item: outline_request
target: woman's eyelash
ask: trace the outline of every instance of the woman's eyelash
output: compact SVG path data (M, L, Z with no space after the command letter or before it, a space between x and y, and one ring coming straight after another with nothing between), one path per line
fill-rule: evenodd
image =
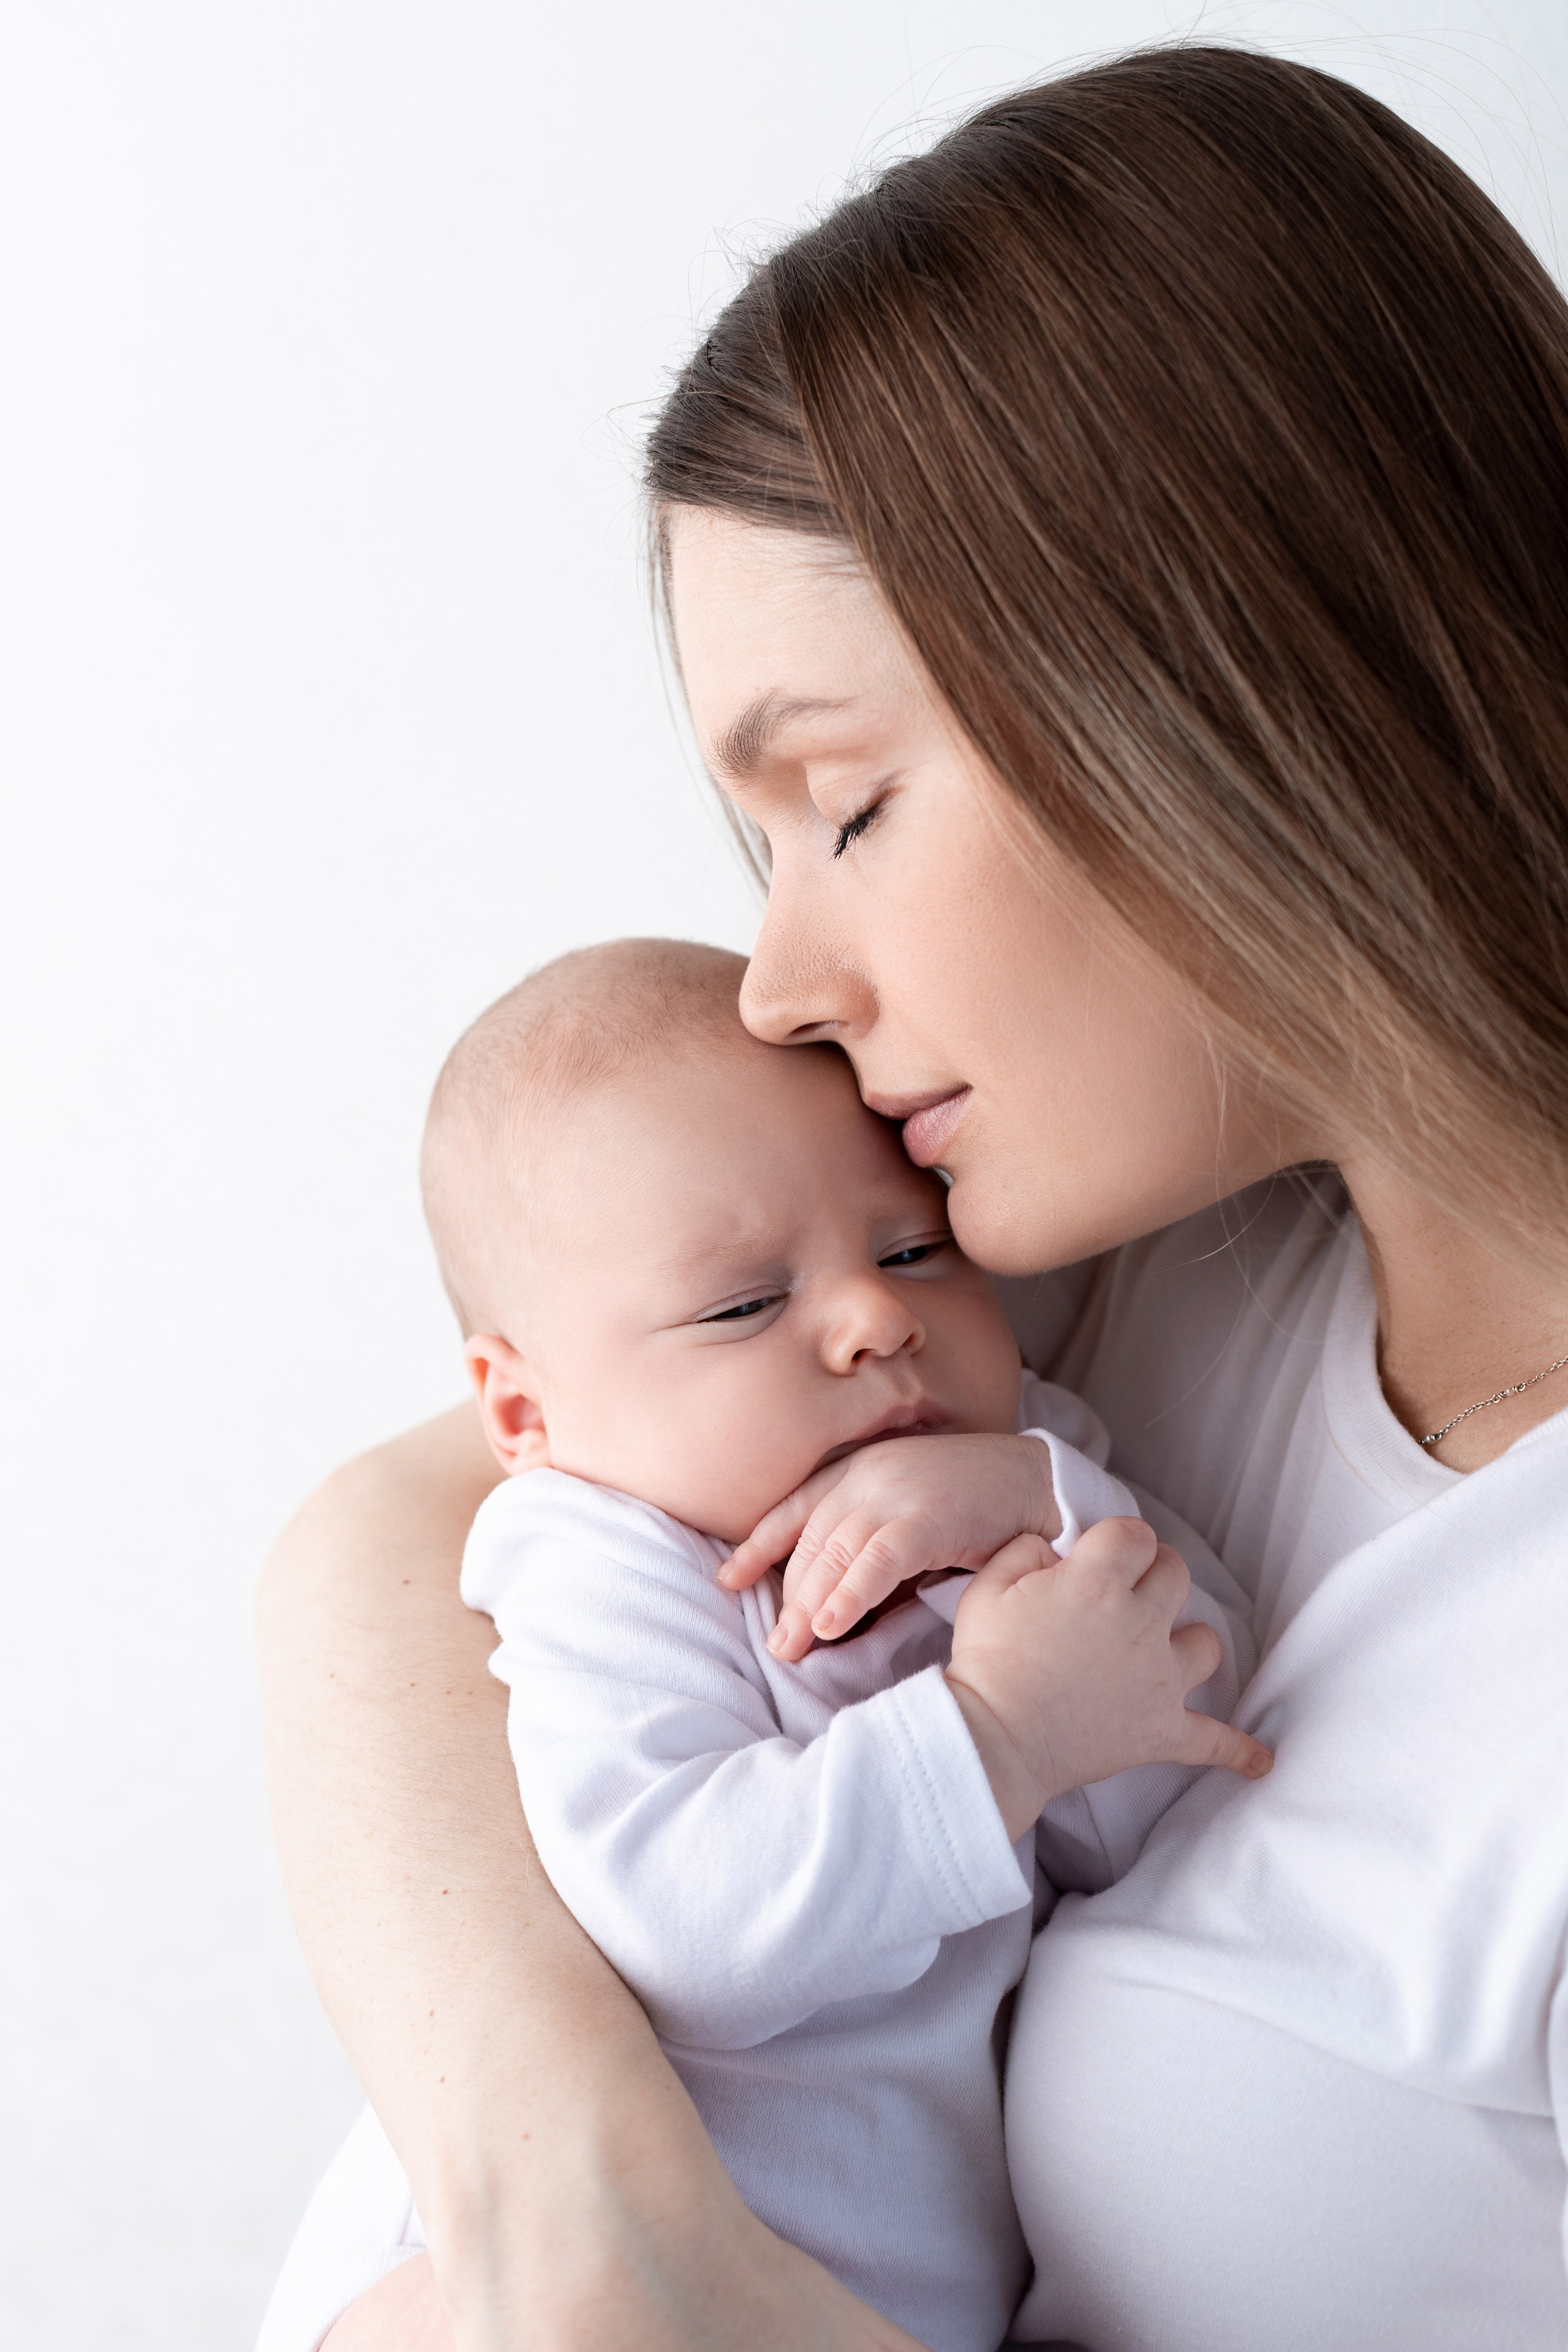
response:
M864 835L873 822L880 804L879 800L874 800L844 823L837 830L831 855L836 859L839 858L851 843Z

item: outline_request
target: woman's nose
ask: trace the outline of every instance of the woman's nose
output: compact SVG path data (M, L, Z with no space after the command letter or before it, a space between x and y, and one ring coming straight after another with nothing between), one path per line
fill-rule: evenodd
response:
M865 1358L885 1360L901 1352L917 1353L924 1343L923 1325L914 1312L909 1288L872 1273L847 1284L834 1299L823 1347L823 1360L834 1373L847 1374Z
M849 958L847 942L811 919L801 890L775 867L764 918L741 991L740 1008L745 1025L764 1043L805 1043L829 1037L845 1041L863 1035L875 1021L874 992Z

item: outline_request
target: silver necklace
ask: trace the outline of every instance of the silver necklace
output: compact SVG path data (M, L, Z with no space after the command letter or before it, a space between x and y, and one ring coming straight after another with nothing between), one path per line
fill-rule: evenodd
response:
M1438 1429L1417 1440L1423 1449L1434 1445L1462 1422L1473 1414L1531 1389L1553 1374L1568 1367L1568 1355L1564 1355L1552 1365L1526 1381L1503 1388L1467 1408Z

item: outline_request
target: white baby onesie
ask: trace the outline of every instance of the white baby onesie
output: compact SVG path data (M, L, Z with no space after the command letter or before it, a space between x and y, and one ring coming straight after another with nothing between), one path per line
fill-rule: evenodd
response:
M1053 1805L1038 1836L1049 1879L1037 1905L1035 1836L1009 1843L968 1731L943 1678L961 1577L791 1666L767 1653L780 1593L776 1575L738 1597L714 1582L728 1549L643 1502L555 1471L509 1480L481 1507L464 1558L463 1597L495 1620L500 1641L490 1664L513 1692L508 1724L524 1807L540 1854L563 1897L641 2000L741 2192L756 2214L936 2352L995 2352L1029 2273L1005 2174L998 2075L998 2022L1055 1887L1108 1885L1192 1773L1161 1766L1125 1774ZM1241 1594L1193 1531L1106 1473L1104 1428L1079 1400L1026 1374L1019 1421L1049 1445L1066 1550L1087 1523L1140 1510L1184 1551L1195 1580L1189 1614L1216 1624L1226 1655L1194 1704L1227 1715L1253 1663ZM373 2130L344 2149L347 2176L378 2180L389 2266L422 2237ZM298 2242L274 2302L299 2317L262 2335L261 2352L313 2352L308 2251ZM355 2243L357 2293L374 2229L347 2192L335 2224L327 2183L300 2237Z

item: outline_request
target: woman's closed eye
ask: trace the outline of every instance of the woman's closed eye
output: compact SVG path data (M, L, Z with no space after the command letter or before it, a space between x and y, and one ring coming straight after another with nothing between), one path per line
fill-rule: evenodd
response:
M863 836L872 824L880 812L886 798L886 787L881 787L872 798L837 829L831 854L834 859L839 859L850 845Z

